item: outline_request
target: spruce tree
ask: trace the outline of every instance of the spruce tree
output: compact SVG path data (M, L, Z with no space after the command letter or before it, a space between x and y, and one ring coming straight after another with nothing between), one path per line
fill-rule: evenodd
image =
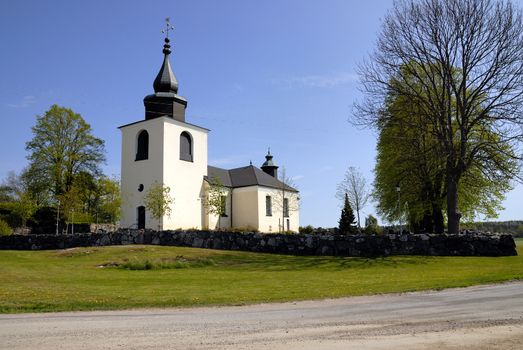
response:
M339 228L340 232L346 234L350 233L354 233L355 229L354 224L355 226L355 217L352 209L350 205L347 193L345 193L344 202L344 206L342 210L341 215L339 222Z

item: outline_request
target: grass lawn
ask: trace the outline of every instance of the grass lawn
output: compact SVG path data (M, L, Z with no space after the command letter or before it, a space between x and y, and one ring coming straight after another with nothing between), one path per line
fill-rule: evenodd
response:
M157 246L127 246L80 248L58 251L0 251L0 313L46 311L86 310L211 305L236 305L261 302L298 300L457 287L523 279L523 239L517 239L519 256L494 258L480 257L438 257L400 256L374 259L329 257L302 257Z

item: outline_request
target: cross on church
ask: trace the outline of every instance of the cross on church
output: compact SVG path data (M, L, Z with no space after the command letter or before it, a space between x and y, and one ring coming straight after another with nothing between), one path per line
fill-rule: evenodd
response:
M166 23L166 29L162 30L162 33L165 33L167 38L169 37L169 31L174 29L173 25L170 22L170 17L168 17L165 19Z

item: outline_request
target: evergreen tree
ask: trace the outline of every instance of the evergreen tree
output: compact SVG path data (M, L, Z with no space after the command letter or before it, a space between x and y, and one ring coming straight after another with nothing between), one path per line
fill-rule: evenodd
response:
M344 206L342 210L341 215L339 222L339 229L341 233L345 233L346 234L355 232L355 217L352 209L350 205L349 199L347 193L345 193L344 202Z

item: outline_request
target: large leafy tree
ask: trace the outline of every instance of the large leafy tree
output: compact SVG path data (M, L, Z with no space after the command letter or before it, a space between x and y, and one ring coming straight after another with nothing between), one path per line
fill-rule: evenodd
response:
M435 125L426 122L422 106L407 96L391 91L387 99L387 106L382 120L378 125L379 136L377 147L378 152L375 170L376 177L374 194L380 213L390 221L407 216L413 230L442 233L444 217L442 211L446 206L445 176L446 164L443 151L434 131ZM494 176L484 174L473 164L463 176L459 186L459 205L464 216L470 220L478 214L483 214L488 217L495 217L504 193L511 188L509 178L505 176ZM504 152L492 151L488 155L499 163L515 172L514 151L507 146ZM482 142L493 137L492 132L483 126L479 125L473 128L471 132L476 137L471 143ZM396 186L400 186L402 203L398 206ZM408 84L415 84L410 80Z
M121 203L120 184L118 180L104 176L97 180L98 195L99 197L95 214L97 222L116 223L120 219L121 213Z
M84 171L76 176L70 189L59 197L61 210L64 212L68 220L72 220L74 214L75 222L115 223L120 218L120 208L121 200L119 184L118 180L109 178L105 176L94 177Z
M392 92L414 101L419 108L424 124L429 125L444 164L444 188L449 232L457 234L463 209L460 205L461 184L465 181L467 175L474 176L480 173L489 181L517 178L519 173L515 162L521 158L517 148L523 137L523 34L523 18L521 10L515 8L511 1L477 0L398 0L384 19L376 50L361 68L360 75L365 99L357 105L356 123L375 126L387 117L387 97ZM499 155L510 158L511 162L501 162Z
M52 105L50 109L41 116L37 116L36 125L32 127L33 137L26 145L26 149L29 153L28 157L31 173L40 178L45 180L50 192L56 197L63 195L71 190L76 176L82 172L94 175L100 172L99 165L105 161L104 150L104 142L100 139L93 136L91 127L80 115L67 108L56 105Z

